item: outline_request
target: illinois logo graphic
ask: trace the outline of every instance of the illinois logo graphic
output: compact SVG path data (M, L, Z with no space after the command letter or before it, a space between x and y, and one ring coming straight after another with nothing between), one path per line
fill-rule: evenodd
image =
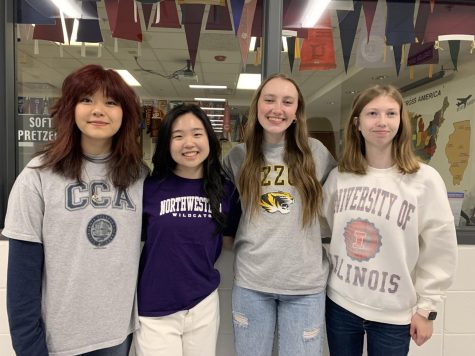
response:
M294 203L294 199L292 195L285 192L279 191L277 192L270 192L262 195L259 204L263 209L270 213L279 212L283 214L288 214L290 211L290 205Z
M87 235L88 239L94 246L98 247L102 247L110 243L114 238L116 234L117 230L117 226L114 220L109 216L104 214L100 214L93 217L90 221L87 226Z
M374 257L379 251L382 244L381 241L382 238L377 228L367 220L359 219L353 219L348 222L344 230L344 234L347 254L351 259L359 261L367 261Z

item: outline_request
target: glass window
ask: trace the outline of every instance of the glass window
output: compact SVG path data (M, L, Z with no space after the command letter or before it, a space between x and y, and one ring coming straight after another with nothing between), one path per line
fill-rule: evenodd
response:
M47 1L38 1L37 15L22 12L17 25L17 91L18 95L17 132L18 158L20 170L40 146L52 138L51 121L47 110L59 95L62 81L71 71L87 63L97 63L109 68L126 70L141 84L135 88L142 101L143 121L142 143L146 160L150 161L160 120L169 108L180 102L200 102L210 115L226 150L242 137L242 125L246 117L253 90L237 88L241 74L259 74L262 70L262 21L264 10L261 1L246 2L245 9L236 8L233 1L176 1L165 0L158 2L143 1L127 2L130 7L108 8L104 1L85 2L73 13L53 7L40 8ZM283 4L283 36L280 70L294 78L300 86L306 100L308 125L311 136L319 138L338 157L342 132L354 95L371 84L393 84L401 89L414 124L414 144L421 159L436 168L444 179L449 192L464 192L464 223L475 224L475 185L471 183L474 172L471 123L475 108L473 86L475 67L473 56L475 27L474 22L475 5L466 1L436 1L434 7L429 0L415 2L395 1L365 2L353 8L353 1L331 1L317 21L310 15L308 28L301 28L311 10L307 5L326 2L285 0ZM194 88L190 85L218 85L226 88ZM225 101L206 101L202 99L221 99Z

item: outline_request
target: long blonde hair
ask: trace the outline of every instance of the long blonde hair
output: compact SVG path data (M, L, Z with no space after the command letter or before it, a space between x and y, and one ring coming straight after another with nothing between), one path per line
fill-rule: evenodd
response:
M390 85L375 85L366 89L357 95L354 100L352 106L352 111L346 126L344 146L342 155L338 165L339 172L349 172L362 175L366 174L367 162L365 157L366 151L364 138L358 128L358 121L362 110L371 101L380 96L386 96L390 97L396 101L400 108L400 125L392 143L392 157L400 172L404 174L417 172L420 167L419 162L413 149L411 123L408 115L405 109L404 101L399 91L394 87Z
M249 114L246 126L244 140L246 147L246 154L240 170L238 182L242 201L245 207L250 210L251 215L257 212L261 193L260 177L262 166L266 163L262 150L262 144L264 140L264 131L258 120L257 113L258 102L263 88L270 81L277 78L289 81L294 85L298 93L298 105L296 113L296 123L289 126L285 133L285 139L284 162L288 165L289 180L297 189L301 197L303 207L302 226L310 225L320 212L322 200L322 188L316 176L316 168L308 141L308 134L305 115L305 106L303 96L295 81L283 74L274 74L263 81L255 93L251 102Z

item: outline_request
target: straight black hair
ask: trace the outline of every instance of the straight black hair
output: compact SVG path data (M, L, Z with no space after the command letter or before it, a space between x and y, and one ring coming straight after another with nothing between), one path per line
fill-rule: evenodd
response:
M224 228L226 221L225 215L220 210L220 206L224 193L224 182L226 175L222 167L220 159L221 155L221 147L218 139L205 112L199 106L192 104L184 104L175 107L167 113L160 126L156 148L152 159L153 165L152 176L162 180L172 175L176 167L176 163L171 156L170 150L172 126L176 119L183 115L190 113L202 122L208 138L209 146L209 154L203 163L203 188L205 195L209 200L210 205L213 218L217 224L217 234Z

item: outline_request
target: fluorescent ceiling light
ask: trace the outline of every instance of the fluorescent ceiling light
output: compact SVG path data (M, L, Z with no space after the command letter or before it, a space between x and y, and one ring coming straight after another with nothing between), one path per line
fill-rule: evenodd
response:
M330 2L330 0L313 0L308 2L307 8L305 12L306 16L304 18L302 22L302 27L307 28L311 28L315 26L324 11Z
M124 80L128 85L133 86L141 86L141 84L126 70L120 70L114 69Z
M256 42L256 37L252 36L251 39L249 47L249 51L254 51Z
M224 114L207 114L208 117L224 117Z
M227 100L223 98L194 98L195 101L201 101L218 102L224 102Z
M81 10L81 6L79 2L75 0L50 0L59 10L65 14L70 18L81 18L82 13Z
M219 111L224 111L225 109L226 108L216 107L201 107L202 110L206 110Z
M227 89L227 86L223 85L191 85L190 83L189 88L196 89Z
M238 80L237 89L254 90L258 88L261 82L261 74L241 73Z
M219 119L210 119L209 121L213 123L217 123L215 122L221 123L224 121L221 119L217 120Z

